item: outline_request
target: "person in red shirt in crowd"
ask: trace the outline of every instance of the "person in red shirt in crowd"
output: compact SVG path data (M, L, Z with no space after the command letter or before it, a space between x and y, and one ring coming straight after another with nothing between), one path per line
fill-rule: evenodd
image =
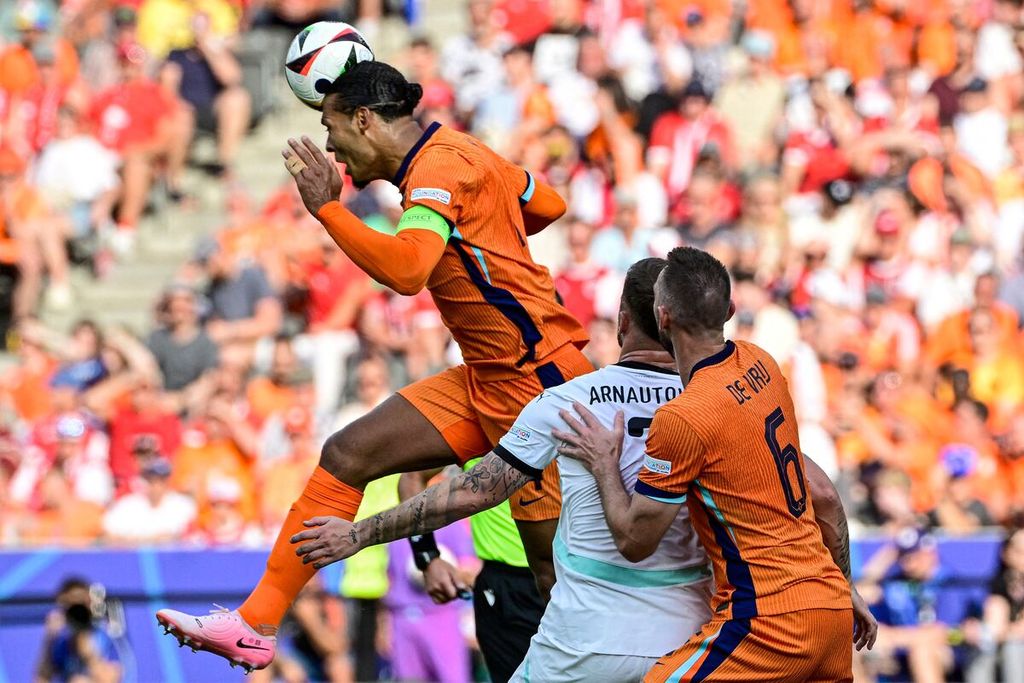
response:
M316 406L318 412L332 412L338 408L345 382L346 360L359 348L359 340L355 330L360 311L373 294L373 285L369 277L338 249L329 236L321 231L318 235L319 251L316 257L302 263L301 281L305 296L306 332L295 339L296 350L301 357L308 361L316 378Z
M118 495L127 492L138 473L138 454L155 451L171 455L175 454L181 442L182 424L177 414L166 405L158 385L152 378L139 377L127 405L115 407L108 417L108 425L110 437L110 463Z
M88 96L79 82L66 83L58 69L57 43L51 40L36 42L32 47L31 54L36 64L38 77L35 83L13 100L14 108L8 117L13 139L20 139L26 151L34 155L41 151L56 134L58 122L58 113L61 107L67 104L84 108Z
M594 261L591 257L591 245L594 232L593 226L583 220L573 220L568 227L567 236L569 259L555 279L555 286L565 306L584 328L589 328L591 323L598 315L597 309L600 292L604 289L612 273L609 268Z
M809 100L806 104L810 108L808 121L791 121L791 131L783 147L781 177L785 194L816 194L830 181L846 177L850 169L848 151L860 132L856 117L843 97L835 93L821 80L815 80L810 83Z
M192 135L192 119L177 100L145 75L145 53L139 44L123 43L117 47L120 72L119 83L98 94L93 103L91 115L99 142L122 155L123 191L117 220L119 229L113 246L122 252L130 250L134 240L134 230L144 209L158 162L163 161L166 165L165 175L170 188L178 187Z
M676 204L689 186L698 158L705 148L714 148L727 168L733 168L736 158L731 131L727 123L710 107L710 95L698 80L693 80L684 89L678 111L665 113L657 119L652 130L648 155L648 163L650 171L663 179L669 196L670 206Z

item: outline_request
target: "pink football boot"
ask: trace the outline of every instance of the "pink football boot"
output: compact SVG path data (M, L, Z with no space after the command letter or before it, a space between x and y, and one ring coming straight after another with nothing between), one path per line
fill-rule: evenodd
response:
M189 646L194 651L203 650L225 658L232 667L241 665L246 673L267 667L274 659L276 648L276 637L261 635L251 628L241 617L238 612L220 608L204 616L194 616L176 610L164 609L156 612L156 619L164 628L164 633L173 635L178 639L179 647Z

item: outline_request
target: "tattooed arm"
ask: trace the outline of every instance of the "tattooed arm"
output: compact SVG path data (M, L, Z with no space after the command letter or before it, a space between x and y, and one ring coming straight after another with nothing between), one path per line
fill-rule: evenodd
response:
M815 520L821 531L824 544L847 580L851 579L850 548L848 526L847 520L840 496L826 473L805 454L804 459L807 480L815 515Z
M517 490L531 480L530 476L508 464L494 453L489 453L475 466L457 476L430 487L396 507L377 514L354 524L335 517L318 517L304 522L308 529L293 536L291 540L293 544L309 541L299 547L296 552L306 564L313 563L317 569L350 556L366 547L436 530L458 520L495 506L508 499Z
M852 606L854 614L856 649L872 648L877 634L877 622L852 582L849 533L847 520L840 496L826 473L805 454L804 459L806 476L817 523L821 531L823 542L837 565L850 584Z

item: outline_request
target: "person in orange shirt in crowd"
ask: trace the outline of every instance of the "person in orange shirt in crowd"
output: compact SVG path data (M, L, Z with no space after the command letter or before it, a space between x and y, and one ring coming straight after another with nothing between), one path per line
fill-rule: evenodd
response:
M972 496L983 502L992 519L1000 523L1007 521L1011 505L1012 488L1004 462L999 456L999 450L986 425L989 419L989 411L984 404L976 400L968 398L958 401L954 408L950 434L935 452L934 460L936 464L953 457L954 469L961 468L966 479L964 495ZM931 484L938 503L945 484L942 468L933 468L930 474ZM922 473L919 480L925 481Z
M1000 287L999 276L993 272L981 274L976 280L974 288L974 306L947 317L936 327L927 341L926 350L926 360L934 369L948 363L965 369L971 365L973 353L969 329L972 312L979 310L987 311L993 318L1001 344L1014 344L1018 336L1018 317L1013 308L997 299Z
M292 504L303 489L307 480L317 464L319 453L312 416L308 408L293 405L283 413L283 425L289 448L287 455L271 460L258 474L258 479L261 483L260 520L267 530L277 530L285 519ZM385 387L383 396L387 395L388 387Z
M257 424L262 424L270 415L285 410L295 403L296 397L294 386L294 379L299 368L298 361L290 339L286 336L278 336L274 342L271 366L268 374L251 380L247 387L247 398Z
M61 468L55 468L46 473L39 485L38 500L31 513L21 516L17 534L21 543L28 545L57 545L67 547L77 547L95 543L102 534L103 507L95 503L81 500L75 495L68 476Z
M30 314L35 310L43 285L43 272L49 274L48 303L55 308L64 309L70 306L72 300L64 231L60 219L51 212L44 199L29 182L26 176L27 162L10 147L0 145L0 245L0 262L17 264L20 276L13 300L13 317L17 319Z
M16 97L24 95L41 81L39 67L33 55L33 48L48 39L48 33L53 27L55 18L50 10L44 3L32 0L20 3L14 15L14 25L19 35L18 42L11 44L0 50L0 89ZM78 58L73 46L62 38L57 38L53 44L56 68L61 85L68 87L77 79L79 67Z
M254 519L257 507L257 500L252 469L252 459L256 454L243 450L244 440L235 439L235 433L238 429L235 417L223 395L217 395L211 399L200 421L185 430L180 448L174 458L175 466L172 481L173 488L193 496L201 508L206 504L207 488L211 479L216 478L228 479L237 482L241 491L240 508L247 519Z
M56 358L47 351L42 328L34 318L23 318L14 331L17 341L14 351L18 361L5 371L0 378L0 394L17 417L29 423L35 422L46 416L51 410L51 397L48 383L58 365Z
M1012 343L1000 330L992 313L984 309L977 309L971 313L968 323L968 333L971 341L972 359L966 368L969 372L971 395L986 405L992 413L992 424L998 432L1005 426L1009 418L1024 402L1024 361L1021 356L1019 343Z

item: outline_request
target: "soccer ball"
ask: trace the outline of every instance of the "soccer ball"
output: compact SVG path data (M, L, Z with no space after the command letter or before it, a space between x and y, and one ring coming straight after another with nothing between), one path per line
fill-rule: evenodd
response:
M308 26L296 35L288 50L285 71L289 86L298 99L312 108L319 110L327 90L334 81L357 63L374 60L374 55L362 35L351 25L341 22L322 21Z

